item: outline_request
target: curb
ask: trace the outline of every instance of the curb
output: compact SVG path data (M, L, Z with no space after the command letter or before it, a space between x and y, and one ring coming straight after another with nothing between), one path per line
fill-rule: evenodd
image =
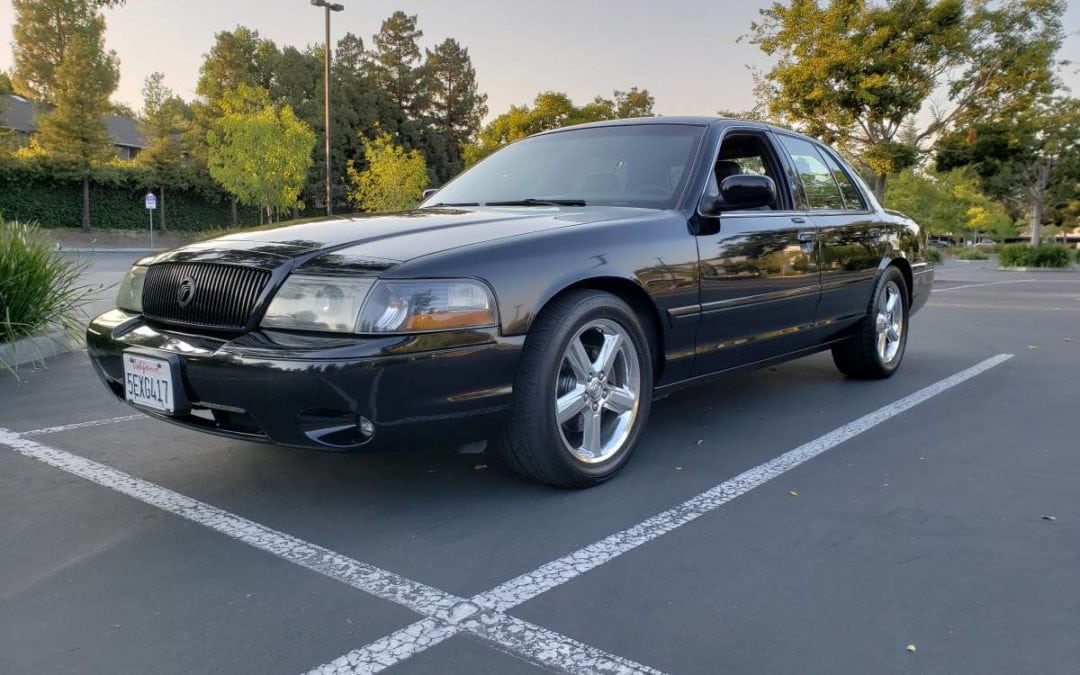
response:
M12 368L34 362L43 363L44 359L83 349L84 344L81 339L73 339L58 330L40 335L25 337L10 343L0 343L0 362Z
M996 271L1006 271L1030 273L1074 273L1080 270L1072 266L1064 268L1021 267L1014 267L998 266Z
M152 253L163 252L169 249L164 248L95 248L73 247L56 248L56 252L85 253Z

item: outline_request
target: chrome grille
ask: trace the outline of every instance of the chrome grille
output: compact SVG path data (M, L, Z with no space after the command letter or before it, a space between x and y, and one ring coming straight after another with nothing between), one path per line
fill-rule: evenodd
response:
M242 329L251 315L260 294L269 280L271 272L259 268L205 263L170 262L151 265L147 272L142 295L143 315L154 320L228 330ZM182 306L181 285L190 278L192 290L190 299Z

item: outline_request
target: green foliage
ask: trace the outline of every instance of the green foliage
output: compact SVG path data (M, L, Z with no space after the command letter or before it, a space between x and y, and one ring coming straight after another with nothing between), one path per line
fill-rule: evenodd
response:
M0 71L0 95L9 95L15 92L14 91L10 77L5 71Z
M38 236L36 225L7 221L0 217L0 341L8 342L44 331L61 330L70 336L77 337L84 327L77 311L84 304L90 289L79 284L79 276L84 266L56 252L50 242Z
M307 125L298 119L287 104L278 109L270 103L268 92L241 84L234 93L226 94L221 103L222 115L208 135L209 151L208 159L211 176L242 203L268 209L289 209L298 206L298 199L312 160L311 156L315 143L315 134Z
M1057 245L1047 245L1036 247L1032 247L1025 244L1010 244L1002 247L1000 251L1000 262L1002 266L1013 267L1066 268L1070 263L1070 251L1066 247Z
M1041 97L1028 108L1006 119L977 124L944 137L939 145L936 160L939 167L972 167L978 175L986 192L1007 203L1022 205L1030 224L1032 245L1038 245L1042 238L1041 230L1044 224L1062 224L1075 218L1072 204L1080 194L1080 99L1063 96Z
M932 234L953 234L974 240L980 233L1000 240L1016 234L1013 222L1002 206L982 193L976 178L962 169L943 173L923 172L909 169L902 172L889 182L884 204L889 208L898 210L913 218Z
M13 62L12 84L15 92L28 98L50 104L55 103L64 86L58 82L59 70L69 56L69 50L76 40L81 40L84 44L101 45L106 23L99 10L102 3L91 0L11 0L15 18L13 29Z
M96 40L82 35L75 35L65 49L65 59L54 72L54 93L55 107L39 120L37 139L44 151L59 161L70 166L79 177L87 176L93 164L106 161L113 155L112 143L103 119L109 108L109 98L118 83L118 63L114 55L104 53L103 38L99 33Z
M512 106L509 111L498 116L481 130L478 143L465 148L465 161L467 166L474 164L501 147L505 145L539 132L576 124L629 117L653 116L654 97L646 90L634 87L627 91L614 91L614 101L597 96L592 102L577 107L565 93L550 91L538 94L532 106Z
M43 153L23 153L16 155L0 152L0 214L10 219L39 222L43 227L78 227L80 223L81 186L79 180L65 176L65 168ZM154 188L145 167L133 161L123 162L114 160L107 164L94 166L90 173L92 218L97 228L142 229L148 227L148 216L143 206L143 197L148 189ZM179 230L201 230L224 226L230 222L230 210L226 195L207 179L183 189L169 189L168 196L170 229ZM255 224L259 219L257 210L244 208L239 211L240 223Z
M969 247L961 249L957 254L957 257L962 260L969 261L984 261L989 259L988 255L979 248L977 247Z
M428 183L427 169L422 155L416 150L406 151L401 146L395 145L389 133L381 133L373 140L365 143L364 153L368 168L359 172L352 163L348 167L348 174L354 189L349 194L350 200L363 211L385 212L406 210L416 205Z
M424 79L425 73L420 61L421 57L418 41L424 34L417 26L417 17L399 10L383 21L380 32L373 37L374 49L366 54L368 71L377 86L384 91L403 114L413 117L419 116L426 108L427 102Z
M486 105L487 95L478 92L475 69L472 64L467 48L463 48L455 39L448 38L433 50L426 51L424 71L428 87L432 118L443 132L454 138L459 146L471 141L479 129L483 118L489 112Z
M751 40L776 62L759 80L759 93L766 102L770 116L788 122L849 152L875 174L875 191L881 199L888 176L912 165L919 149L958 124L993 117L1003 118L1027 108L1038 95L1048 93L1054 85L1054 57L1063 39L1062 16L1066 5L1058 0L1004 0L998 3L967 3L962 0L888 0L876 4L867 0L791 0L773 3L751 27ZM930 105L932 95L947 91L948 106ZM930 122L919 131L914 124L928 108Z
M930 247L926 249L926 254L929 261L936 264L939 264L943 262L944 257L940 249L934 247Z

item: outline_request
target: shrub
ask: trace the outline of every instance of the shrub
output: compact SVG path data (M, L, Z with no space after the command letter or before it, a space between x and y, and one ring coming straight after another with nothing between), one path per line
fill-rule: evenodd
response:
M1029 265L1031 256L1030 253L1032 250L1028 245L1016 243L1003 246L1000 252L1000 262L1002 266L1011 267L1025 267Z
M1049 245L1037 247L1031 247L1025 244L1011 244L1002 248L1001 255L1001 265L1008 267L1025 267L1064 268L1070 265L1070 253L1066 247L1058 245Z
M928 260L936 264L939 264L943 262L943 255L940 249L933 247L929 247L926 252Z
M85 265L76 262L55 251L51 243L38 236L36 225L7 222L0 216L0 341L6 342L44 331L60 330L72 337L80 337L83 327L78 311L85 302L90 291L89 287L80 284L79 279Z
M983 261L989 259L986 253L984 253L981 249L972 247L960 249L959 253L957 253L957 257L962 260L973 261Z

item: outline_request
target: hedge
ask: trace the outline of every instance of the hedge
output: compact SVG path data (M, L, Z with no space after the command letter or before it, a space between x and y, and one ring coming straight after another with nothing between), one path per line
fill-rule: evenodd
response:
M0 154L0 215L16 221L36 222L45 227L80 227L82 219L82 182L59 166L40 156L22 157ZM148 226L149 216L144 207L144 196L148 190L146 170L132 162L115 162L93 170L91 181L91 225L96 228L119 229L142 229ZM227 195L211 183L192 181L180 189L165 188L165 203L168 230L190 231L219 229L230 224L230 201ZM238 206L238 221L241 226L259 224L259 212L257 208ZM154 192L159 196L159 209L161 201L160 190L155 187ZM159 210L155 214L155 224L161 215Z
M1064 268L1070 265L1070 253L1068 249L1059 245L1045 245L1037 247L1031 247L1026 244L1010 244L1001 248L1000 264L1007 267L1025 267Z

